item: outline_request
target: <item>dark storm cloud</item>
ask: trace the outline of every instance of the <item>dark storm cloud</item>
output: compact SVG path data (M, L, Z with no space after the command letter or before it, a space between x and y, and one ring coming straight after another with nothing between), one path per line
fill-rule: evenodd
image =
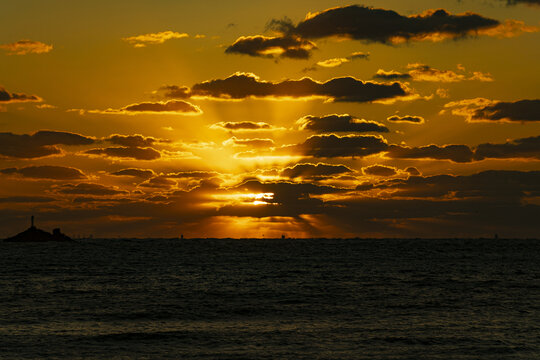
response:
M305 39L317 39L335 36L380 43L389 44L403 41L448 38L461 38L480 30L493 28L501 24L497 20L484 17L478 14L470 13L453 15L442 9L428 11L422 14L409 16L403 16L394 11L355 5L341 7L337 7L313 14L309 14L307 18L295 25L289 20L274 20L270 23L270 27L285 34L299 36Z
M25 159L36 158L59 154L61 153L61 149L54 145L69 145L73 146L80 145L88 145L94 143L94 139L77 134L67 132L49 131L39 131L30 135L25 134L21 135L10 133L0 133L0 156Z
M401 116L397 115L394 115L387 118L387 121L399 123L403 123L404 122L406 123L423 124L425 121L423 117L410 115Z
M221 122L211 125L211 128L220 129L230 131L250 131L265 130L269 130L273 128L269 123L259 122L243 121L241 122Z
M472 114L471 121L507 121L511 122L518 121L540 121L540 100L521 100L513 102L500 102L477 109Z
M445 145L441 146L435 145L431 145L419 147L410 147L398 145L390 145L387 150L386 156L395 159L423 159L448 160L460 163L471 162L474 158L474 153L467 145Z
M110 175L117 176L129 176L139 178L146 179L150 178L155 175L154 171L146 169L128 168L127 169L123 169L115 172L110 173Z
M83 179L87 177L78 169L70 167L58 166L42 165L44 166L31 166L20 168L9 168L0 170L0 173L5 174L13 174L28 178L41 179L64 180L68 180Z
M97 155L110 157L117 158L127 158L139 160L152 160L159 159L161 156L160 152L152 148L148 147L144 148L136 147L109 147L107 148L101 148L91 149L84 152L84 154L93 155Z
M67 184L53 188L58 193L65 194L88 195L107 196L111 195L128 194L128 192L123 190L119 190L115 188L93 183L81 183L77 184Z
M374 121L363 120L347 114L337 115L339 114L333 114L319 117L317 116L308 115L300 119L296 122L300 130L304 130L313 131L318 133L333 132L389 132L388 128L382 124Z
M315 135L310 137L303 143L295 145L285 146L278 150L284 153L290 153L323 158L326 157L361 157L379 153L387 150L388 145L385 139L379 136L367 135L352 135L340 136L332 134L328 135Z
M334 175L348 173L352 173L353 170L344 165L338 165L318 163L316 164L307 163L303 164L297 164L292 167L288 167L284 169L280 172L280 176L289 178L293 179L294 178L301 177L305 178L310 177L326 177Z
M242 54L257 57L276 58L274 57L300 59L308 59L311 55L311 50L316 49L316 45L310 41L297 37L290 36L278 37L270 37L259 35L254 36L243 36L239 38L224 51L229 54Z
M540 160L540 136L532 137L517 139L501 144L495 144L487 143L478 145L475 152L475 156L477 160L480 160L488 158L497 158L501 159L508 158L531 158Z
M362 170L365 175L383 176L386 177L396 175L397 173L396 169L392 167L383 165L374 165L363 168Z
M297 80L286 80L279 82L272 82L260 80L256 75L248 73L236 73L225 79L215 79L193 85L190 96L199 96L220 99L243 99L252 97L257 98L296 98L321 97L333 101L356 102L365 102L407 95L406 89L400 83L385 84L366 82L350 77L333 78L325 82L319 82L308 77Z
M1 86L0 87L0 104L10 103L23 102L41 102L42 100L41 98L35 95L29 95L21 93L11 93Z

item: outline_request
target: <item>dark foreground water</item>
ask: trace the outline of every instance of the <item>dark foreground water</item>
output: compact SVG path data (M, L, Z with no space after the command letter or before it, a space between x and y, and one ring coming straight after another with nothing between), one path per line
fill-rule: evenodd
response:
M0 359L6 359L311 359L540 359L540 241L536 240L95 240L71 244L0 244Z

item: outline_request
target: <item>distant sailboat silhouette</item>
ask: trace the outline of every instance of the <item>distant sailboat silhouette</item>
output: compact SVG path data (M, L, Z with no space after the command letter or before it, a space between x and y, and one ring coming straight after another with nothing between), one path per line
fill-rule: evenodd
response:
M8 242L48 242L53 241L66 242L73 241L71 238L61 232L59 228L54 228L52 234L43 230L36 228L34 224L34 216L31 216L31 226L26 230L12 237L8 238L3 241Z

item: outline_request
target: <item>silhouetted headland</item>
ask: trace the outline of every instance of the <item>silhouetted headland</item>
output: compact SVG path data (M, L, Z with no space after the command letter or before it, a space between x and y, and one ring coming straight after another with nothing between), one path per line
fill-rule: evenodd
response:
M71 238L61 232L59 228L55 228L52 233L39 229L34 226L34 215L31 218L31 226L26 230L12 237L8 238L3 241L8 242L52 242L50 241L59 242L69 242L73 241Z

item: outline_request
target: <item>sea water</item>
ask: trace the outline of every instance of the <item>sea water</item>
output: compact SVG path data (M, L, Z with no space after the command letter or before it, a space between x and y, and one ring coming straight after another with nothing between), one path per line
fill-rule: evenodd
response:
M151 240L101 239L74 243L0 244L0 359L453 359L540 359L540 240L475 239L465 240L330 239L262 239L224 240L202 239Z

